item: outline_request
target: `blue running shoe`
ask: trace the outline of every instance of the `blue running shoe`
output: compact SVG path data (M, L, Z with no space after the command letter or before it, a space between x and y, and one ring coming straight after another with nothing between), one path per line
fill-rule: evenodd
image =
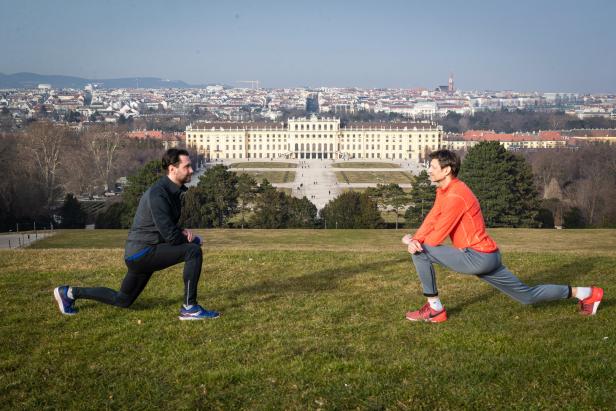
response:
M66 284L63 286L59 286L54 289L54 296L58 304L60 310L62 314L69 315L74 315L78 312L74 305L75 300L68 297L67 293L69 288Z
M188 309L183 306L180 310L180 315L178 318L181 320L200 320L218 318L220 315L220 313L215 311L209 311L205 309L199 305L195 305Z

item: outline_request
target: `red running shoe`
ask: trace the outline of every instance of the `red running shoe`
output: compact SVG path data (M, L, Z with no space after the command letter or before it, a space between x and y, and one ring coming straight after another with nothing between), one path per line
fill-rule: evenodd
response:
M436 323L443 322L447 320L447 315L446 311L444 307L441 311L432 310L428 302L417 311L407 312L406 315L406 319L410 321L419 321L432 322Z
M592 286L591 295L587 298L579 302L580 306L580 314L588 316L595 315L603 296L603 289L598 287Z

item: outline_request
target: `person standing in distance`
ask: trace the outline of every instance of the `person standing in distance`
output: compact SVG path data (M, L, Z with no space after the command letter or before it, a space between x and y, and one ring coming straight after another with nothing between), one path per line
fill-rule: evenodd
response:
M219 317L219 312L206 310L197 303L197 289L202 267L201 239L189 230L181 228L178 224L181 213L181 197L187 189L185 183L190 182L193 171L188 151L181 149L171 148L162 156L162 168L166 173L144 193L139 202L125 246L124 260L128 270L119 291L103 287L73 287L65 285L54 288L54 296L62 314L71 315L76 314L75 301L79 299L90 299L119 307L128 308L142 292L154 272L185 262L183 271L184 289L184 299L179 316L179 320L199 320Z
M428 302L418 310L406 313L406 319L413 321L442 322L447 320L447 313L438 296L435 272L433 264L437 263L452 270L465 274L472 274L485 281L522 304L528 304L576 297L579 301L581 315L594 315L603 297L603 290L598 287L572 287L568 285L546 285L528 286L521 281L502 264L499 249L493 239L486 233L484 221L478 200L466 184L456 177L460 168L460 159L454 152L447 150L439 150L430 154L429 175L431 180L437 187L436 198L432 208L414 235L406 234L401 241L407 245ZM453 247L441 244L448 236L452 239Z

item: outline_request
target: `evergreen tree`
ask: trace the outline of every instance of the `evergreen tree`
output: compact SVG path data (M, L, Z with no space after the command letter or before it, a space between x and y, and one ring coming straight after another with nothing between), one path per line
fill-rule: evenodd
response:
M311 202L305 196L301 199L296 198L287 195L288 209L289 216L288 219L287 227L292 228L313 228L318 225L317 210L316 206Z
M377 203L366 193L360 194L356 192L350 191L343 193L328 203L321 212L321 215L327 228L375 228L383 224L383 221L378 210Z
M61 219L60 227L62 228L75 229L84 228L86 221L86 214L81 207L81 205L75 196L69 193L65 197L63 204L59 212Z
M470 188L479 200L487 226L492 227L533 227L537 225L535 218L538 212L539 204L537 192L533 180L533 175L529 166L523 158L505 150L498 142L483 142L470 149L461 167L459 176Z
M250 210L256 198L258 187L256 180L248 174L243 173L238 176L237 184L238 200L238 209L240 214L241 220L240 219L241 228L244 228L245 222L245 213Z
M586 222L584 221L584 217L582 211L577 207L572 207L564 214L563 219L564 220L563 224L565 228L582 228L586 227Z
M216 165L205 172L200 178L197 187L200 194L199 199L202 205L201 208L202 218L206 221L212 221L214 226L219 227L223 227L228 217L233 214L237 206L238 192L237 188L238 178L236 173L228 171L228 168L222 165Z
M410 196L411 198L411 204L405 213L406 227L419 227L432 207L436 196L435 189L432 185L431 181L427 172L424 169L415 179Z
M105 209L96 215L95 226L96 229L115 229L122 228L122 220L123 216L127 213L127 205L123 202L115 202L110 205Z
M356 219L356 228L377 228L383 225L384 221L378 208L377 203L372 200L367 194L363 193L359 197L359 213Z
M190 187L182 198L182 214L180 218L179 225L183 227L192 228L201 228L212 227L214 224L213 217L214 217L213 213L208 213L205 199L203 194L199 187Z
M260 187L259 194L256 201L253 218L252 219L252 225L258 228L286 228L289 220L289 206L287 196L283 193L278 191L271 185L267 179L264 179Z

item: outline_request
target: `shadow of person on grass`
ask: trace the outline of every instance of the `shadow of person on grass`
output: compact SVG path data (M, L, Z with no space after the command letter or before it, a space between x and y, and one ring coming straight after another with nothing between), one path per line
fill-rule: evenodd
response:
M360 274L370 273L376 270L381 270L387 266L404 262L406 258L400 258L384 260L350 266L343 266L321 270L294 277L287 277L279 279L274 278L263 280L252 285L231 290L213 291L209 295L220 297L227 302L227 308L240 306L246 298L261 301L273 300L282 295L297 294L306 294L327 291L336 289L341 282Z

